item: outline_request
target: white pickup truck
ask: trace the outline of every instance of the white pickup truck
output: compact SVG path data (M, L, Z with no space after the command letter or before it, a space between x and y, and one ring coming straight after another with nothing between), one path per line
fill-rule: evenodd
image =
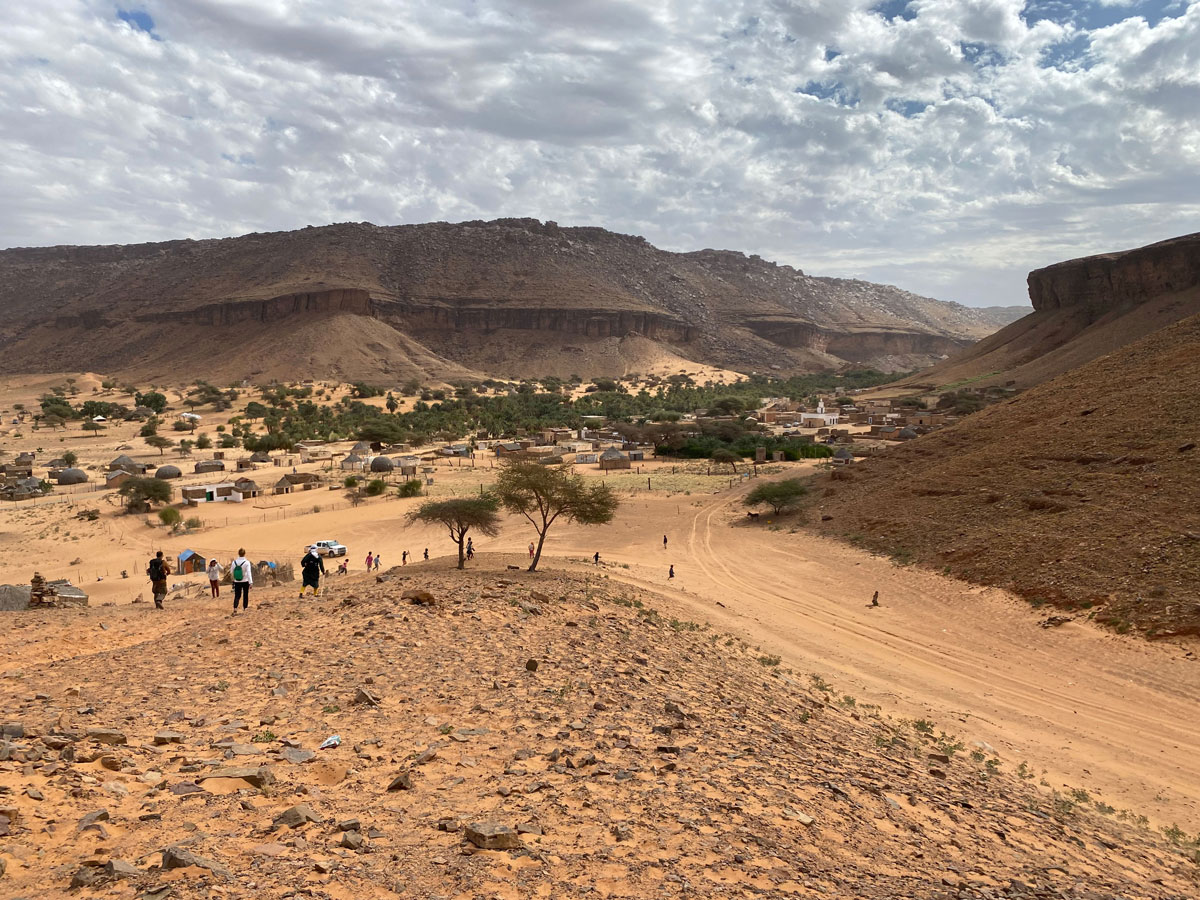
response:
M334 557L345 556L347 553L347 548L335 540L327 540L323 541L317 541L313 545L319 556L326 557Z

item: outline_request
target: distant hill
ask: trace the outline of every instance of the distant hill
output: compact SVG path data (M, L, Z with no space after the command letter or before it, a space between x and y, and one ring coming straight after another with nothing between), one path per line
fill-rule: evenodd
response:
M1014 314L1003 309L978 310L863 281L811 277L798 270L732 251L665 252L638 238L592 228L563 228L527 218L387 227L347 224L225 239L118 246L29 248L0 251L0 301L6 313L0 332L0 372L90 370L161 379L302 377L391 378L424 375L449 379L478 373L511 376L624 374L653 364L698 361L746 371L802 372L853 365L896 371L926 366L983 338Z
M820 480L821 530L861 542L872 549L949 571L968 580L1010 588L1031 601L1075 609L1121 628L1135 627L1159 634L1200 634L1200 352L1200 315L1196 315L1079 367L944 430L934 432Z
M931 389L968 382L976 386L1005 383L1025 388L1042 382L1200 311L1200 233L1148 245L1138 249L1071 260L1033 271L1027 278L1034 311L949 359L902 382L901 386Z

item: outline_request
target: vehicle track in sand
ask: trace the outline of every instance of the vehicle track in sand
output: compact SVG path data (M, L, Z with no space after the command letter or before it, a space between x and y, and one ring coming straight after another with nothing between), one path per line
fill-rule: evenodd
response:
M1164 825L1176 821L1188 831L1200 831L1200 666L1185 648L1110 633L1081 620L1056 629L1038 627L1045 615L998 589L978 587L933 573L894 565L891 561L805 532L742 524L739 510L745 487L680 504L679 499L641 497L630 501L615 527L603 531L568 528L555 541L584 557L601 548L607 577L660 591L681 617L707 621L783 658L783 666L823 676L839 691L898 716L933 720L939 731L995 746L1005 764L1014 768L1023 762L1056 789L1077 787ZM881 591L881 607L868 607L874 590ZM670 584L663 577L672 562L678 577ZM673 535L669 552L660 547L663 533Z

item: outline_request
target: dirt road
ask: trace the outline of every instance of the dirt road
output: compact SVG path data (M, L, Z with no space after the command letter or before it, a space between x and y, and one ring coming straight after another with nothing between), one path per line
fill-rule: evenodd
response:
M681 609L678 615L732 631L800 672L818 674L859 703L878 703L890 714L933 721L937 729L959 737L970 751L977 740L994 747L1008 768L1026 763L1029 774L1062 792L1076 787L1161 825L1176 822L1188 831L1200 830L1200 667L1189 649L1111 634L1080 620L1051 630L1039 626L1048 615L998 590L975 587L931 573L897 567L887 560L803 532L747 522L739 490L702 497L649 498L629 503L611 529L565 531L555 548L584 558L599 550L608 577L659 590ZM667 582L669 565L675 565L676 579ZM877 589L881 606L868 606Z

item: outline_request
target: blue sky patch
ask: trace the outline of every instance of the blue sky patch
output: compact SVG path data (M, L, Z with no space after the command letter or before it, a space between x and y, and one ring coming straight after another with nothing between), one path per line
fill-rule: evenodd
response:
M160 36L154 32L155 24L153 18L143 10L131 10L117 9L117 18L125 22L134 28L149 35L155 40L161 40Z
M1059 42L1048 47L1041 53L1040 66L1047 68L1076 68L1070 64L1079 63L1078 67L1087 68L1086 56L1091 44L1090 37L1086 34L1077 34L1068 40Z
M907 21L916 18L916 13L908 9L909 0L884 0L871 8L870 12L877 14L890 23L898 18Z
M929 104L923 101L913 100L908 100L897 98L889 98L884 105L890 110L899 113L907 118L911 118L923 112L928 108Z
M811 96L821 100L831 101L840 106L849 107L857 106L859 97L840 82L828 82L810 81L803 86L795 88L794 92Z
M1065 25L1072 25L1089 30L1110 26L1126 19L1139 16L1145 19L1151 26L1155 26L1165 18L1173 18L1182 14L1186 7L1177 0L1137 0L1129 5L1105 6L1095 0L1084 2L1077 0L1029 0L1021 14L1030 26L1045 20Z

